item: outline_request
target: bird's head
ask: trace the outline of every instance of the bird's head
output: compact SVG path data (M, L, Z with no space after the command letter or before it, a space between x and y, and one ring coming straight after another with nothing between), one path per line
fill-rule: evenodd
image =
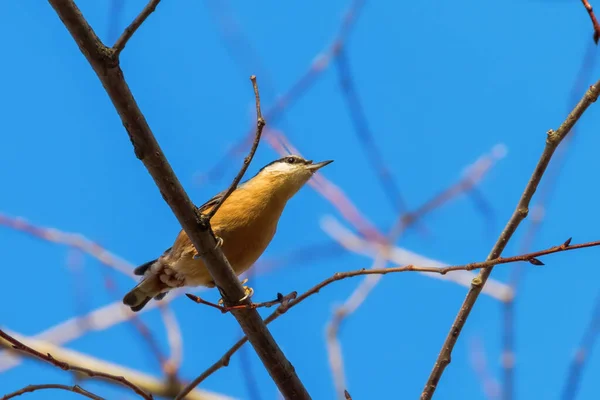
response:
M307 160L297 155L289 155L268 164L259 171L255 177L251 180L253 184L257 184L274 193L290 198L311 178L313 174L321 168L334 161L330 160L315 163L311 160Z

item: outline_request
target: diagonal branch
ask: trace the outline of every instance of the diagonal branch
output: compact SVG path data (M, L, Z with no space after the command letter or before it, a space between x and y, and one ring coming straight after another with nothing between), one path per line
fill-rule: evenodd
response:
M231 304L246 296L240 282L216 241L207 218L198 214L194 206L165 157L146 120L126 83L116 53L102 43L72 0L48 0L51 4L98 76L118 113L133 145L136 156L141 160L154 180L162 195L193 244L223 296L225 304ZM245 309L232 312L252 344L262 362L283 395L291 399L311 399L292 366L277 344L256 310Z
M129 40L137 30L148 17L156 8L158 4L161 0L150 0L146 6L134 20L124 31L115 43L112 49L114 53L115 57L118 57L126 45Z
M488 256L489 261L499 257L519 225L527 217L530 202L556 149L585 111L600 96L600 80L588 89L582 98L557 131L551 130L547 132L546 145L540 158L514 212ZM443 372L451 360L451 354L454 347L470 313L484 285L492 272L492 267L481 270L477 277L473 279L471 287L454 321L436 361L421 395L421 400L428 400L432 398Z

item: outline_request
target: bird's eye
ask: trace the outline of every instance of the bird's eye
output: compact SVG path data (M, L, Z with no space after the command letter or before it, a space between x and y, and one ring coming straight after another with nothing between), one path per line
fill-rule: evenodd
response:
M296 160L294 157L288 157L286 160L287 163L294 164Z

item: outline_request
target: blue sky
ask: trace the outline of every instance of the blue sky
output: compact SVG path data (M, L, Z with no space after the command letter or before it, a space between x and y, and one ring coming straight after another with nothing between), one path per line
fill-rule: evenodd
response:
M451 264L483 260L509 217L543 149L545 132L564 121L581 61L593 41L590 20L580 2L530 0L494 2L467 1L463 2L367 2L346 47L355 82L377 143L409 205L415 207L458 179L464 167L501 142L509 152L478 188L493 208L494 224L490 226L464 196L426 217L427 236L411 230L399 242L405 248ZM136 158L120 120L96 76L51 7L44 1L25 0L0 3L0 32L5 39L4 48L0 158L0 212L65 231L81 233L136 265L155 257L172 243L180 227L143 166ZM228 184L242 160L234 158L224 180L198 185L193 177L211 168L252 125L254 104L249 75L257 74L265 108L296 81L336 33L348 1L260 2L226 2L248 45L233 50L219 33L223 26L209 1L164 1L131 40L122 55L122 67L132 91L177 175L193 200L199 205ZM412 273L386 276L360 309L346 321L341 332L348 388L355 399L418 397L467 289ZM529 268L517 298L517 397L551 399L560 396L570 360L589 321L600 283L597 248L544 257L546 268ZM85 256L83 272L77 276L67 267L68 249L1 227L0 236L5 281L0 298L0 325L30 336L67 318L112 302L131 287L131 279L114 272L118 293L105 291L103 265ZM275 123L308 158L336 160L324 171L378 227L386 228L396 218L356 138L333 66ZM594 128L600 121L600 109L594 104L582 118L534 248L539 249L559 244L572 235L574 243L599 239L597 203L600 192L595 178L600 140ZM274 322L271 330L315 399L335 398L327 359L323 330L335 305L343 302L360 281L356 279L336 283ZM469 318L435 397L441 399L485 399L469 358L470 342L482 337L490 374L500 378L501 305L495 300L482 296ZM240 335L235 320L181 298L172 303L184 336L183 378L195 377L221 356ZM290 202L265 257L275 257L299 247L328 240L318 221L337 211L308 187ZM303 291L336 272L369 267L369 258L348 254L340 258L296 264L253 279L257 301L270 299L278 292ZM132 326L123 324L72 341L67 347L156 375L161 371ZM79 0L82 11L101 39L110 42L139 13L146 1L127 0L117 15L108 1ZM71 382L68 374L38 363L27 362L0 377L1 395L31 383ZM248 399L237 354L229 367L211 376L201 388ZM598 398L594 377L600 375L600 357L591 353L577 399ZM276 388L254 354L249 355L262 399L276 399ZM168 346L157 310L143 315L166 351ZM86 385L107 398L132 398L130 392L97 383ZM263 143L247 175L278 156ZM61 399L75 396L50 391L27 395L32 399ZM504 254L517 254L524 229L520 229ZM494 279L507 281L511 266L494 269ZM595 67L586 85L600 77ZM206 297L216 301L218 294L211 290Z

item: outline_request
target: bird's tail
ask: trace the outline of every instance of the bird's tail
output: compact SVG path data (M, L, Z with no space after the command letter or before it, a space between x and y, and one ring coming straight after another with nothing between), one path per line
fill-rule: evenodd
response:
M157 260L153 260L140 266L133 271L137 275L144 275L141 281L129 292L123 297L123 303L131 308L132 311L137 312L141 310L152 298L159 300L163 298L166 294L166 285L160 280L158 275L150 272L149 267Z

